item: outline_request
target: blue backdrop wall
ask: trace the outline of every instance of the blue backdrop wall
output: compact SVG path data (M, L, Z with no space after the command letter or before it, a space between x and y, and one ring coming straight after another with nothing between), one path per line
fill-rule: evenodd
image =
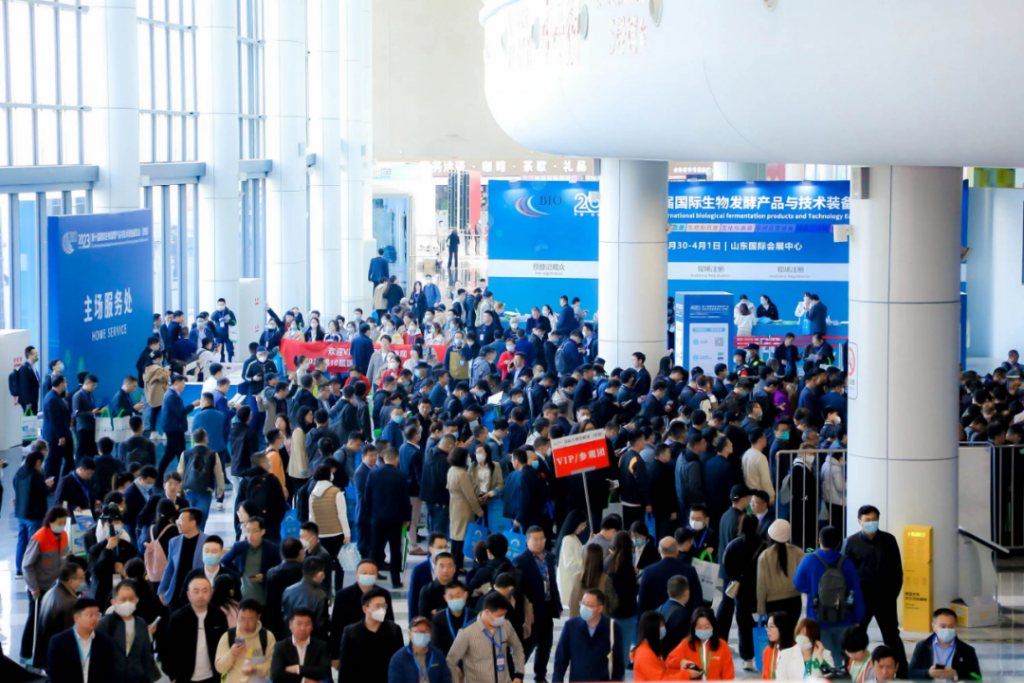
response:
M818 182L670 182L668 219L675 227L668 237L667 291L727 291L747 294L752 302L763 293L773 299L783 320L795 320L794 309L807 290L818 294L828 306L831 319L845 321L848 317L848 242L833 242L832 225L849 223L849 183L845 181ZM488 273L498 299L525 314L531 306L546 303L557 306L558 295L580 296L586 309L597 310L598 182L516 182L491 180L488 192L490 228Z
M151 211L147 209L120 213L59 216L49 217L47 233L46 314L48 359L62 358L71 388L78 385L73 380L77 372L87 370L99 378L96 406L106 405L127 375L136 373L135 363L152 331L153 299L153 259Z

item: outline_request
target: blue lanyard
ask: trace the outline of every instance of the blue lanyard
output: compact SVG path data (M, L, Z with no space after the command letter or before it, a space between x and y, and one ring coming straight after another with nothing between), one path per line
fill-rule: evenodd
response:
M89 492L85 485L76 473L72 472L72 475L80 485L86 497L87 501L91 502L91 499L89 495Z
M446 609L445 611L450 632L454 640L456 637L456 633L453 627L451 619L451 613L450 609ZM461 625L460 630L465 628L468 618L468 610L464 608L464 614L462 626Z
M502 631L499 626L498 633L499 637L497 643L487 631L486 628L482 629L484 634L500 652L501 650L502 635Z
M933 637L933 657L935 665L939 663L939 641L937 635ZM950 653L944 665L949 668L954 655L955 655L955 639L950 645Z
M428 675L424 672L414 654L411 645L408 649L408 651L411 656L422 679L425 683L429 680ZM431 651L429 660L427 666L427 672L428 672L433 665L435 653Z
M697 545L698 549L704 547L704 544L708 530L708 529L709 528L705 527L704 532L699 543Z

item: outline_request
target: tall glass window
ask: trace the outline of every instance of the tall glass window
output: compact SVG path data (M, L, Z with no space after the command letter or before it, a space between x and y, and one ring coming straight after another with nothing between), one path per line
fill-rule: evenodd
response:
M139 48L140 155L143 162L193 161L197 159L197 105L195 22L195 0L138 0L139 26L138 44Z
M241 227L243 255L243 278L265 277L265 179L257 178L240 181L239 222Z
M0 6L0 165L48 165L85 163L82 136L85 112L83 106L81 57L82 49L82 0L63 0L56 2L33 0L4 0Z
M239 108L240 114L239 137L239 159L262 159L265 154L264 49L264 0L237 0L239 85Z
M154 310L162 312L168 310L182 310L191 321L198 313L197 216L197 184L172 184L142 188L142 198L144 206L152 210L153 222Z

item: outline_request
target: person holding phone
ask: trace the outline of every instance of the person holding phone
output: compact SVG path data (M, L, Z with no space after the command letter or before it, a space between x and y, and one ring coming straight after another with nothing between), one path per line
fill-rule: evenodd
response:
M963 680L982 677L977 655L973 647L959 639L956 632L957 621L955 612L948 608L939 608L934 612L931 625L934 636L918 642L910 661L908 671L909 678L921 680L929 678L936 679Z
M260 618L263 608L257 600L248 597L240 602L237 627L228 629L219 642L215 658L215 670L222 675L227 674L223 683L245 683L255 676L265 678L269 676L276 640L274 634L263 627Z
M30 537L41 528L48 508L47 497L55 482L54 477L46 478L42 466L48 449L45 441L37 441L32 444L31 451L15 474L15 516L18 521L18 531L15 561L17 579L23 579L22 563Z

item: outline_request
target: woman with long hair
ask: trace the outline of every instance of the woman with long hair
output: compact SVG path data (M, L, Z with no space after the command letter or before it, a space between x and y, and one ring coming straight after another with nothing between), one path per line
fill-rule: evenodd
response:
M229 628L234 628L237 624L241 591L240 583L233 575L222 572L214 579L212 597L210 603L210 608L219 609L226 615Z
M556 560L556 578L561 596L571 604L570 595L573 589L573 583L576 576L583 568L583 560L584 546L581 542L579 536L587 529L587 519L584 512L573 508L568 513L560 529L554 548ZM609 610L606 605L605 613L610 614L614 610Z
M481 507L487 512L488 506L491 501L501 496L504 488L504 481L501 467L494 462L489 444L480 443L476 448L473 458L468 467L468 473ZM485 523L487 523L487 518L485 513Z
M767 615L766 630L768 644L762 654L762 679L769 680L775 680L777 676L779 658L782 651L793 646L793 631L791 627L791 618L784 612L774 612Z
M801 593L794 587L794 578L797 568L805 555L804 551L790 543L791 535L791 526L787 520L775 520L768 528L769 547L757 558L757 605L756 614L766 614L780 612L786 613L790 619L790 623L794 623L799 616L802 608Z
M633 545L629 531L617 531L613 537L609 555L605 560L604 571L611 578L613 587L618 599L618 604L616 610L606 610L606 613L618 623L622 632L622 643L624 660L630 657L630 648L636 637L637 625L638 573L633 563Z
M633 548L633 563L638 573L660 560L656 540L644 521L638 520L631 524L629 531Z
M427 308L427 300L421 281L416 280L414 284L412 292L410 296L410 304L417 321L421 323Z
M584 550L582 570L576 573L573 579L569 599L569 612L571 617L579 616L581 602L586 591L593 589L601 590L606 596L605 610L613 612L619 603L612 580L604 571L603 565L604 557L604 550L597 544L588 544Z
M463 548L468 525L471 521L484 515L484 511L479 502L471 479L468 472L468 449L460 446L453 449L448 456L449 469L447 479L447 488L450 495L449 510L450 520L449 537L457 569L463 569Z
M737 328L736 337L750 337L753 325L757 322L750 307L745 303L740 303L737 308L734 321Z
M630 656L633 662L634 681L655 681L682 680L686 672L681 672L677 667L674 671L667 665L662 653L662 640L666 634L666 624L663 614L652 610L644 613L640 618L636 632L637 646Z
M339 330L339 325L338 321L333 319L328 321L328 329L327 333L324 337L324 341L329 342L340 342L344 341L343 337Z
M680 643L668 656L667 665L670 669L681 669L688 673L690 679L717 680L734 680L735 674L731 652L727 642L716 635L717 625L713 611L705 607L698 607L691 616L691 628L689 637L683 639Z
M756 318L768 318L772 320L779 320L779 314L775 305L767 294L762 294L760 297L760 304L757 308L756 313Z
M739 653L746 670L754 670L753 615L757 610L757 560L765 545L758 534L758 520L755 514L743 514L740 519L737 537L728 544L723 555L722 563L726 578L723 593L724 610L720 608L720 612L729 615L729 619L723 618L723 635L728 635L727 631L731 623L730 603L734 607L739 633ZM725 592L732 581L739 583L739 592L731 599Z
M292 446L287 471L288 476L289 490L293 495L305 485L309 478L309 467L310 455L306 448L307 434L315 428L314 417L314 412L308 405L299 409L298 418L298 423L291 435Z
M822 667L825 663L830 667L834 667L832 655L825 647L821 640L821 631L818 622L808 617L800 620L795 630L795 645L781 651L776 672L776 679L792 681L809 678L823 678Z

